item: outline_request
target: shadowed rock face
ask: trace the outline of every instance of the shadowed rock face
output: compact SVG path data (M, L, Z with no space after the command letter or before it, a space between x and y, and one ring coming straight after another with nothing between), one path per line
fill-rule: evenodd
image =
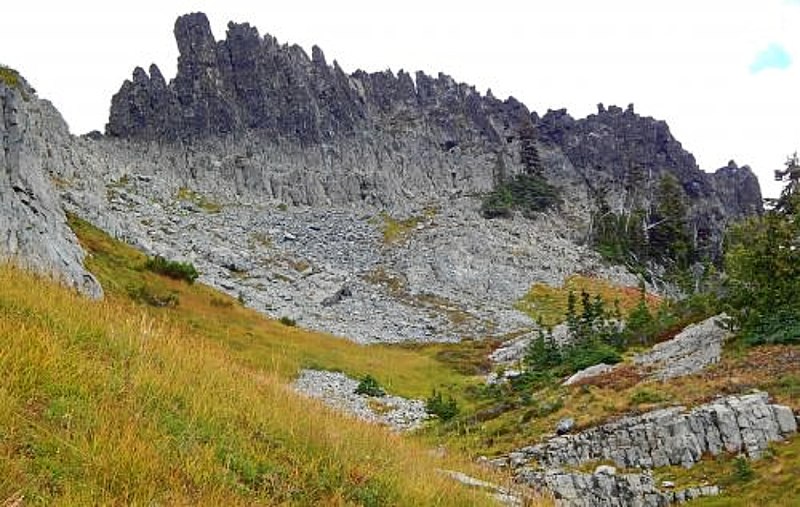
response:
M149 74L138 68L113 99L107 134L129 138L171 140L228 134L256 128L275 136L285 136L311 145L392 119L384 116L404 112L408 120L426 120L439 127L442 145L453 146L478 134L498 143L505 128L516 129L517 123L527 117L528 111L517 101L510 99L504 103L478 94L473 87L458 83L442 73L436 79L418 72L415 83L411 76L402 71L396 75L391 72L345 74L336 62L329 66L321 49L315 46L310 59L300 46L281 45L272 36L261 37L257 29L247 24L229 23L226 40L216 42L204 13L181 16L174 25L179 54L177 77L167 86L157 67L151 66Z
M25 267L54 276L92 297L102 296L102 290L94 277L85 270L82 263L84 254L67 224L60 202L47 170L63 164L70 156L68 145L70 138L66 125L52 105L37 98L33 89L20 77L12 84L0 80L0 260L10 259Z
M722 232L728 221L763 212L762 198L757 179L748 166L739 168L732 162L712 175L700 170L693 155L685 150L673 136L666 122L636 114L631 104L625 110L615 106L605 107L599 103L597 113L576 121L564 110L549 111L537 125L541 141L560 147L585 182L591 194L605 197L614 212L635 207L648 208L656 198L660 180L666 173L676 177L682 188L689 210L690 227L701 248L707 248L713 256L721 252Z

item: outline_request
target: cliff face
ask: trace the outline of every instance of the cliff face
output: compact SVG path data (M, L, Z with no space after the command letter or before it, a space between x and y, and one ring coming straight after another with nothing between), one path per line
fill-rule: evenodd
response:
M61 204L48 172L56 166L63 165L70 154L67 148L70 138L66 124L52 105L37 98L34 91L23 78L4 68L7 79L0 79L0 211L0 258L10 259L34 270L53 275L94 298L102 295L102 290L94 277L85 270L82 263L84 254L72 232L67 225Z
M435 79L419 71L414 77L405 72L345 73L336 62L329 66L321 49L315 46L310 57L298 46L281 45L270 35L262 37L252 25L229 23L226 40L215 41L205 14L194 13L178 18L174 31L180 53L177 76L168 84L155 65L146 72L139 67L113 98L107 136L156 146L171 153L166 167L183 182L203 190L280 199L290 204L320 205L365 204L377 207L401 207L410 200L488 191L499 177L521 170L518 153L521 126L532 122L538 128L547 174L553 183L579 189L573 200L589 204L600 187L621 207L637 186L637 178L653 188L663 173L672 173L680 182L692 209L695 230L718 239L725 220L760 211L760 191L746 168L736 177L706 175L671 134L665 122L637 115L632 108L600 107L598 114L576 121L563 110L550 112L541 119L512 97L502 102L440 73Z
M625 110L615 106L606 108L600 103L597 114L578 120L573 119L565 110L549 111L537 125L542 141L560 148L570 160L587 186L591 195L604 198L613 210L619 212L636 208L648 209L657 200L659 183L664 175L670 174L678 180L689 209L689 223L694 237L714 254L721 252L722 234L728 221L763 212L761 192L757 179L748 166L738 168L734 163L712 174L700 170L693 155L685 150L672 134L666 122L638 115L630 104Z

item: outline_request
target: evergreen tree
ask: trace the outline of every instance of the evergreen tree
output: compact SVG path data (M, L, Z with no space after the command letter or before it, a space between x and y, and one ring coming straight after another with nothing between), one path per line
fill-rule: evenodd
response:
M526 174L532 176L543 176L543 168L536 143L538 136L532 122L529 120L524 122L519 131L520 153L520 158Z
M739 328L746 340L752 343L779 343L800 342L800 218L800 193L785 190L782 195L783 205L767 212L764 216L753 217L733 227L728 235L725 258L727 299L735 326ZM793 187L791 180L786 187Z
M680 268L685 268L689 266L693 252L693 249L688 227L688 211L685 201L685 195L677 179L672 174L665 174L661 179L658 189L656 202L647 228L650 257L664 262L673 263Z
M775 211L786 214L793 214L797 212L796 204L796 200L792 198L798 191L800 187L800 160L796 151L794 154L787 158L785 170L775 170L775 177L776 181L783 181L787 182L778 200L773 203Z

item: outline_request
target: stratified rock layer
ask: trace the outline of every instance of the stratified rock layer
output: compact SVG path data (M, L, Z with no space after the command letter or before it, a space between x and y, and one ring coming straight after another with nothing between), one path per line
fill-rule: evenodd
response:
M37 98L34 91L22 77L11 80L0 79L0 258L13 261L23 266L55 277L93 297L101 297L102 291L96 279L83 268L84 254L72 232L69 228L56 191L48 173L52 168L70 163L67 146L70 138L66 124L52 105Z
M706 496L715 496L719 494L719 488L715 486L694 487L676 491L658 489L652 476L648 473L636 474L620 474L597 471L593 474L580 473L557 470L542 472L527 469L520 472L517 477L519 481L538 489L546 489L554 494L557 507L663 507Z
M686 411L682 406L658 410L637 417L626 417L576 434L556 437L544 443L524 448L509 456L514 463L523 464L533 461L545 468L582 465L588 462L608 460L621 467L649 469L673 465L692 466L703 458L703 454L717 455L723 452L746 454L750 458L759 458L770 442L779 441L797 431L797 423L794 415L788 407L770 404L766 392L729 397Z
M758 459L771 442L780 441L796 433L798 425L794 413L787 407L769 403L767 394L762 392L741 396L729 396L687 411L682 407L661 409L638 416L627 417L574 434L554 437L543 443L524 448L491 462L498 466L510 466L518 481L553 493L559 506L569 507L600 506L628 506L659 507L719 493L719 488L710 485L682 490L673 490L674 485L663 483L661 489L656 487L651 470L660 467L679 465L689 468L708 455L716 456L722 453L740 453L752 459ZM627 469L640 469L640 473L617 474L614 466L600 465L593 474L574 471L574 467L606 461Z

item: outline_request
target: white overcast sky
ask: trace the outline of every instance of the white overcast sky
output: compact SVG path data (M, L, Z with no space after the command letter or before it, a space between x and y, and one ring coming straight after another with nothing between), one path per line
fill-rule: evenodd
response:
M323 48L329 63L336 59L346 71L421 70L434 74L442 71L503 99L511 94L539 113L565 106L576 118L595 112L597 103L624 106L633 102L638 113L666 120L679 141L695 155L701 168L712 171L732 159L755 168L766 194L775 194L778 187L771 180L772 170L782 167L787 155L800 148L800 0L597 0L459 1L409 0L382 2L376 0L308 1L181 0L93 1L18 0L3 6L0 22L0 62L20 70L43 97L55 102L75 134L104 129L111 97L135 67L156 63L168 79L174 76L177 54L172 29L177 15L195 11L207 12L216 38L224 38L227 21L248 22L284 42L300 44L309 53L313 43Z

